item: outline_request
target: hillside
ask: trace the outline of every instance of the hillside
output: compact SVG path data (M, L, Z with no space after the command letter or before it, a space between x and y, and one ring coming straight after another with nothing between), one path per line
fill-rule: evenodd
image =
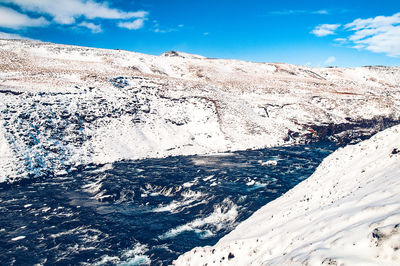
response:
M126 51L99 49L20 40L0 40L0 145L2 153L0 157L0 181L14 181L22 178L64 174L84 164L113 162L119 160L187 154L199 154L300 143L328 138L340 142L363 139L385 128L400 123L400 67L314 68L278 63L257 63L220 59L211 59L179 52L168 52L158 57Z

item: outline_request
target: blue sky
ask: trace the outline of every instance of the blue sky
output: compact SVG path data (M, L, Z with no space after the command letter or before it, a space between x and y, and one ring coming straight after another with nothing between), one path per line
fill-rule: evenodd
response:
M52 42L103 48L122 49L157 55L170 50L175 50L198 54L215 58L227 58L263 62L282 62L314 66L325 66L400 65L400 0L361 1L343 0L327 1L303 1L219 0L204 0L200 1L180 0L137 0L133 1L113 0L104 1L86 0L0 0L0 38L27 38Z

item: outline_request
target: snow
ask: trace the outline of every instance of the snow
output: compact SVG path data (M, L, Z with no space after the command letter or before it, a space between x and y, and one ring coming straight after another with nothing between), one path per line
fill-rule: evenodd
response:
M0 181L10 182L31 176L36 177L49 174L62 175L80 165L93 163L100 164L111 163L120 160L195 154L210 154L230 151L288 145L328 137L332 140L356 140L373 134L391 125L400 123L400 67L316 68L277 63L255 63L224 59L212 59L180 52L172 56L154 56L120 50L111 50L18 40L0 40L0 158ZM333 135L323 135L332 131Z
M400 126L396 126L377 134L370 139L355 145L349 145L336 151L324 160L312 176L295 187L279 198L267 204L223 238L214 247L198 247L180 257L175 261L176 265L254 265L400 265L400 193Z
M2 173L0 176L0 182L4 182L6 180L6 176L9 176L13 174L15 170L17 163L15 156L9 144L9 143L5 137L4 130L4 129L1 123L0 126L0 173Z

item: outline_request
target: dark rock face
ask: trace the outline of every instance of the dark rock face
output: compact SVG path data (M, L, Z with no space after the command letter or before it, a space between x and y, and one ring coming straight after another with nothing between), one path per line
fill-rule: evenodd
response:
M175 51L167 51L169 52L165 52L163 55L163 56L170 57L180 57L180 55Z
M19 95L23 93L24 92L20 92L9 90L0 90L0 93L5 94Z
M123 77L118 77L114 78L111 78L110 81L112 85L118 88L123 88L129 86L129 83L127 78Z
M379 116L372 119L351 120L347 123L343 123L335 124L334 123L319 125L309 125L311 133L308 137L309 139L324 140L330 140L342 144L358 141L364 140L370 137L378 132L390 127L400 124L400 118L396 118L398 119L387 117Z
M350 118L346 118L350 122L344 123L325 123L316 125L314 124L303 125L304 131L300 132L288 130L287 135L283 140L287 142L293 140L298 143L308 143L316 141L332 141L342 145L350 143L355 143L369 138L380 131L396 125L400 124L400 118L395 118L380 116L369 119L364 119L354 120Z

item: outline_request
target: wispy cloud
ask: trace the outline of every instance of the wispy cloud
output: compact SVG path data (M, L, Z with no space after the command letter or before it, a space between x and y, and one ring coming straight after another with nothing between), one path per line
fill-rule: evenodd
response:
M321 10L318 10L311 13L314 14L326 15L330 13L328 10L323 10L325 9Z
M143 27L144 25L144 21L145 19L140 18L130 22L122 22L118 23L118 26L122 28L126 28L130 30L137 30Z
M324 65L328 65L334 63L336 60L337 59L333 56L328 57L324 62Z
M20 39L25 40L30 40L30 38L25 37L18 34L7 33L5 32L0 32L0 39L13 39L22 40Z
M333 40L337 43L344 45L350 45L350 47L361 50L366 50L377 53L384 53L389 56L394 57L400 57L400 12L390 16L378 16L364 19L358 18L340 28L340 33L344 35ZM319 37L335 34L340 26L340 24L323 24L316 27L311 33Z
M342 25L338 24L321 24L323 25L319 25L312 30L311 33L319 37L335 34L335 31Z
M115 20L117 26L133 30L142 28L149 14L147 11L126 11L110 7L109 1L81 0L70 0L61 2L52 0L0 0L0 27L12 29L18 32L19 29L27 27L41 27L55 24L68 26L72 29L79 27L84 27L88 29L93 33L99 33L103 31L101 24L103 20Z
M8 28L13 29L19 29L25 27L39 27L44 26L49 24L49 23L46 19L42 17L38 18L31 18L24 14L18 12L10 8L0 6L0 27Z
M154 20L152 21L153 25L151 31L152 31L156 33L165 33L176 32L182 30L185 26L186 25L180 24L176 25L178 26L170 27L164 27L160 26L159 22L156 20Z
M78 26L83 27L85 27L91 30L93 34L94 33L98 33L102 32L102 30L101 25L97 25L91 22L82 22L78 24Z
M149 14L145 11L125 12L115 8L110 8L108 2L105 1L100 3L90 0L71 0L59 2L60 1L48 0L0 0L4 3L10 3L18 6L25 11L36 12L40 14L45 14L51 16L56 23L63 24L71 24L75 23L75 19L82 16L88 19L100 18L105 19L119 19L142 18Z
M329 14L329 11L324 9L318 10L298 10L300 9L294 10L289 9L287 10L283 10L273 11L269 12L269 15L289 15L306 14L310 14L325 15Z
M344 44L348 41L347 38L335 38L334 41L341 44Z
M363 49L378 53L385 53L389 56L396 57L400 57L400 12L390 16L378 16L373 18L361 19L357 19L352 22L345 25L346 29L354 32L348 39L354 43L354 48L359 49Z

